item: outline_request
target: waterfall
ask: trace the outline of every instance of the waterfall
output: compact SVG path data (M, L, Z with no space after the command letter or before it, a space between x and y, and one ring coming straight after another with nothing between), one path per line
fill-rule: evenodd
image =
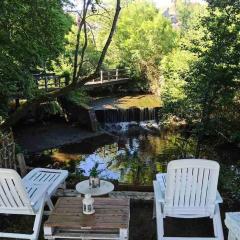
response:
M110 123L131 122L136 122L151 121L153 120L157 122L159 121L160 112L160 108L142 108L144 109L136 108L131 108L127 109L112 109L96 110L96 115L99 122L104 123Z

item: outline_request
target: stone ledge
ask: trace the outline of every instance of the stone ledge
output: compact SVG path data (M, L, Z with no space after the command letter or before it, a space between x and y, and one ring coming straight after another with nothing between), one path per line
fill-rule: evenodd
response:
M109 194L110 199L111 198L126 198L134 200L153 200L154 196L154 193L152 192L144 192L126 191L114 191ZM82 194L80 194L75 190L71 189L67 189L63 190L64 189L60 189L56 192L55 196L58 197L68 196L71 197L78 197Z

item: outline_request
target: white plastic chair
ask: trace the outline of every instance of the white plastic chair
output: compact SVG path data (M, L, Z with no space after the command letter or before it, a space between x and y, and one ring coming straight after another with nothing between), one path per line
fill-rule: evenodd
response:
M28 186L36 186L41 185L43 184L48 186L47 191L46 198L46 202L50 210L53 210L53 205L51 200L51 196L55 193L58 188L64 188L65 190L65 181L68 176L68 171L66 170L51 169L41 168L36 168L31 171L23 178L23 182L27 189L28 191Z
M47 203L51 211L53 209L53 205L50 199L52 195L60 185L64 183L67 176L68 176L68 172L64 170L44 169L38 168L33 170L29 173L22 179L15 170L9 169L0 169L0 213L5 214L33 215L35 215L35 219L33 227L33 233L31 234L14 233L4 232L0 232L0 237L7 238L26 239L37 240L38 238L45 203Z
M181 160L174 160L169 163L167 169L167 174L157 174L157 181L153 181L155 198L155 207L157 222L157 232L158 240L165 240L190 239L194 240L209 239L224 240L220 212L219 203L222 203L222 199L217 190L219 171L219 164L215 161L199 159L183 159ZM209 217L213 219L214 233L215 237L211 238L164 237L164 224L163 219L168 216L168 217L185 218L194 218Z
M225 224L229 231L228 234L228 240L240 240L240 212L227 212L226 215L225 220Z

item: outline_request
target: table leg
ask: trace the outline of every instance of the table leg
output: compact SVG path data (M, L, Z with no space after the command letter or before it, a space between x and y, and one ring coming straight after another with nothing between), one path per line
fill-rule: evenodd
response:
M44 226L44 235L45 239L55 239L51 236L53 235L53 229L50 227L48 227Z
M128 229L120 229L120 240L128 240Z

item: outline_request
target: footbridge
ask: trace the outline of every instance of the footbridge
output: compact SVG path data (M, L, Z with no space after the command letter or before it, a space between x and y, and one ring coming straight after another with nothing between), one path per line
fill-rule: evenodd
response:
M96 87L112 85L119 84L127 83L130 78L130 73L128 69L110 69L106 70L101 70L99 73L99 77L93 80L86 83L85 86L88 89L96 88ZM48 73L50 74L35 74L34 77L35 77L38 88L41 89L45 90L47 92L62 88L63 87L67 86L69 83L68 79L64 76L60 76L53 73Z

